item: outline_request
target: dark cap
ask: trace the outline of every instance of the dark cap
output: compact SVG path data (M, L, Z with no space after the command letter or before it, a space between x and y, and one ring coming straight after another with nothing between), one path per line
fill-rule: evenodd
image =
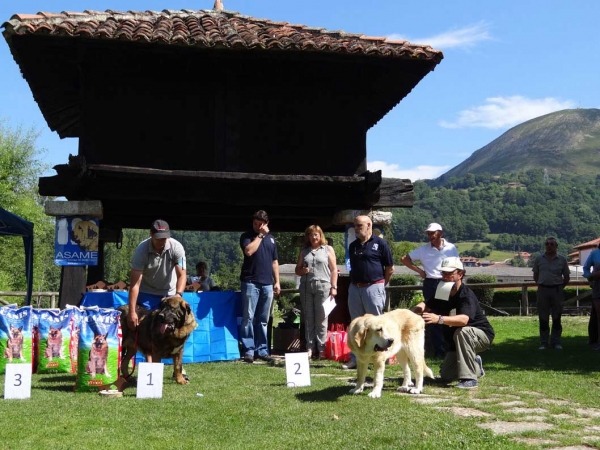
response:
M160 219L153 222L150 230L152 237L159 239L170 238L170 229L169 224L165 221Z

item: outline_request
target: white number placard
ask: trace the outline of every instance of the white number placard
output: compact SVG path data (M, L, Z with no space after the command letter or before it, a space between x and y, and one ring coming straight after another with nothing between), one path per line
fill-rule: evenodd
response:
M287 385L289 387L311 386L310 373L310 368L309 364L308 353L304 352L300 352L298 353L286 353L285 358Z
M5 382L4 399L26 399L31 397L31 387L32 369L31 364L16 364L10 363L5 365Z
M137 389L136 398L162 398L163 385L164 365L163 363L147 363L143 362L138 365Z

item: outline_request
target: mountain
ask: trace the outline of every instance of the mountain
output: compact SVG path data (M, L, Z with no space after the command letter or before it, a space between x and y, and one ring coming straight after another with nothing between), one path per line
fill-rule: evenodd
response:
M568 173L582 175L595 175L600 173L600 109L569 109L548 114L525 122L512 128L490 143L475 152L467 159L440 177L436 181L440 182L452 177L464 176L469 173L477 174L488 173L495 175L510 172L522 171L535 168L545 168L550 174Z

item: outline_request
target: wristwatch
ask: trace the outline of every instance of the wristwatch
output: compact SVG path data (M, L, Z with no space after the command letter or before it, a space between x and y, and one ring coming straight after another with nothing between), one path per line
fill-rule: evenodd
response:
M258 234L258 236L260 239L264 239L264 235L260 234Z
M333 286L332 284L331 288L337 290L337 286Z
M439 319L438 324L442 325L444 324L444 320L442 315L439 315L438 317Z
M183 297L183 292L177 292L175 293L181 297Z

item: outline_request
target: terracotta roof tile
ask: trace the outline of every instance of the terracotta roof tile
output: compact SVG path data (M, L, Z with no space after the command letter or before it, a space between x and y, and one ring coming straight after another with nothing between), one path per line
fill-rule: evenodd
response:
M116 10L53 13L41 12L34 14L16 14L3 24L5 37L15 35L40 34L84 38L181 45L204 48L239 48L269 50L314 51L347 54L359 54L376 57L408 59L423 59L438 62L443 58L442 53L426 45L416 45L405 41L391 40L386 38L347 33L339 30L331 30L286 22L254 18L231 11L201 10L166 10L160 11L133 11L121 12Z

